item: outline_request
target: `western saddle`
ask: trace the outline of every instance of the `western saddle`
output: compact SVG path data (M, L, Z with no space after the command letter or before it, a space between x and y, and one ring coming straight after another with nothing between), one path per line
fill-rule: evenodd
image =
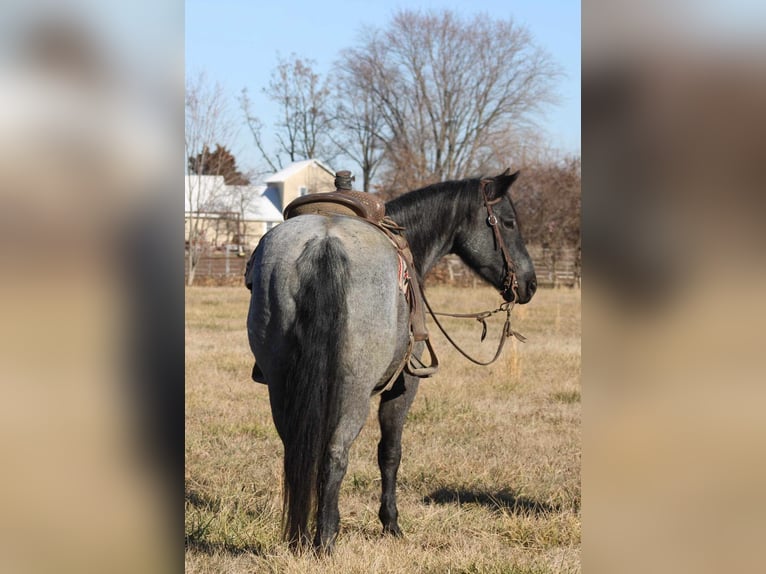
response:
M404 370L413 376L428 377L438 371L439 363L430 341L425 321L425 306L422 299L420 283L414 264L411 251L401 228L385 214L385 203L377 196L364 192L351 190L354 179L349 170L338 171L335 179L336 191L303 196L295 199L286 207L283 214L285 220L302 215L311 214L330 216L338 215L355 217L373 226L386 236L392 243L404 264L404 292L410 308L409 320L410 328L410 341L407 352L401 364L389 381L383 386L377 388L375 392L382 392L391 388L400 373ZM412 354L414 342L424 342L430 357L430 364L426 365ZM253 379L257 382L265 382L262 373L256 364L253 369Z

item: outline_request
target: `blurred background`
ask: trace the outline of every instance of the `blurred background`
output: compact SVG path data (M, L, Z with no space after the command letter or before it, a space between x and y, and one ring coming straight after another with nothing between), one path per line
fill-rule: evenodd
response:
M584 388L583 525L583 569L587 572L695 572L754 571L763 565L756 551L763 536L766 418L761 414L766 397L763 362L766 277L763 221L766 117L765 12L762 2L603 2L583 1L583 265L590 282L583 286L583 384Z
M108 3L91 1L21 2L4 2L0 34L0 378L3 390L0 406L0 457L4 471L1 480L0 572L163 572L182 568L183 352L183 261L172 256L184 223L174 213L182 198L171 176L183 153L183 1Z

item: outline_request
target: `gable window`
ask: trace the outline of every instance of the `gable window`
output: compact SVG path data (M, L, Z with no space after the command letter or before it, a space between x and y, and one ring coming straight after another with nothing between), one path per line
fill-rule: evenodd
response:
M308 194L308 190L307 187L303 186L299 187L299 196L304 196Z

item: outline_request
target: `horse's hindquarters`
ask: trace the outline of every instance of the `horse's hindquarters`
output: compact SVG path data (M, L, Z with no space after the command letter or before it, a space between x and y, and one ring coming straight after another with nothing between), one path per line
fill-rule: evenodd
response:
M256 250L251 273L252 291L248 323L248 332L252 351L270 386L277 387L284 376L284 368L300 350L291 347L286 338L295 321L295 301L300 288L300 265L310 265L302 256L311 242L327 238L335 238L348 261L348 277L344 285L347 324L341 341L335 332L337 352L341 358L346 378L368 396L372 389L390 370L390 365L406 350L408 322L407 305L399 286L400 265L396 252L388 239L374 227L350 217L307 215L288 220L265 236ZM310 281L327 281L326 270L317 270Z

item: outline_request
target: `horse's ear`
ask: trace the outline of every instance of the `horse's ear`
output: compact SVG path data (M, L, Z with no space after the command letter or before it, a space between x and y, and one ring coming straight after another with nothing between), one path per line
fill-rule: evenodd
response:
M510 168L507 168L504 172L494 178L496 183L495 187L497 196L498 198L501 194L505 194L509 193L510 187L520 174L518 170L514 173L510 173Z

